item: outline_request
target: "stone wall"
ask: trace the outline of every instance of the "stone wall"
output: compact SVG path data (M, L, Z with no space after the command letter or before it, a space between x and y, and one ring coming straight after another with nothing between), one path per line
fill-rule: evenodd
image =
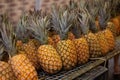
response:
M21 15L23 11L27 11L33 9L34 9L35 5L35 0L0 0L0 14L2 14L7 13L9 16L11 22L16 23ZM55 4L60 5L64 5L68 4L69 0L41 0L42 2L41 6L43 10L49 11L50 10L50 6L55 3Z

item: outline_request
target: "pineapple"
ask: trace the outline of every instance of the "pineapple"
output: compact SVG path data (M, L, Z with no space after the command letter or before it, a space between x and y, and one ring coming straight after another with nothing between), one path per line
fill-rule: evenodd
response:
M4 47L1 41L0 44L0 80L15 80L15 77L11 67L7 62L3 61L1 61L3 57L4 53Z
M30 26L29 26L28 30L32 32L32 36L36 39L41 43L41 45L38 49L37 52L38 50L38 55L37 53L39 63L40 63L42 69L47 72L47 73L52 74L56 73L61 70L62 66L62 62L60 57L56 50L53 46L48 43L48 37L49 39L48 34L48 32L47 27L48 27L50 22L49 21L48 17L46 15L45 17L37 18L31 18Z
M98 15L99 7L100 9L99 2L98 1L92 0L92 1L88 3L88 8L87 8L89 12L90 16L89 14L90 18L90 28L93 33L95 33L96 36L99 43L101 49L102 55L106 55L108 53L109 49L108 48L108 44L106 39L104 35L105 34L102 34L99 30L97 26L96 28L95 21L95 20ZM96 5L97 5L97 6L96 7ZM99 31L99 32L98 33L98 31Z
M42 16L46 16L46 13L42 13L41 11L30 11L29 16L30 18L28 19L31 19L31 18L35 20L36 19L41 17ZM34 43L38 50L38 48L39 48L41 44L40 41L35 38L34 39L30 39L29 41ZM52 45L53 46L54 46L54 42L52 38L50 37L48 37L48 44ZM31 24L30 21L29 24ZM33 27L34 27L34 26L33 25ZM29 21L29 20L28 20L28 21Z
M60 40L60 36L56 34L52 36L52 40L54 41L54 47L56 47L56 45ZM73 40L75 39L75 37L73 33L72 32L68 32L68 39Z
M89 46L89 53L91 58L99 57L102 56L101 49L99 43L99 42L96 35L90 32L89 29L90 23L89 25L90 21L90 15L89 17L90 13L89 15L87 8L86 10L86 4L83 4L83 2L80 2L80 6L79 9L80 7L79 18L80 26L83 34L87 41ZM85 1L84 3L86 3Z
M14 74L11 67L7 62L1 61L0 62L0 80L15 80Z
M117 31L116 32L117 37L120 33L120 25L119 20L117 14L118 9L117 11L117 5L119 4L119 0L114 0L116 1L112 0L109 2L110 4L111 13L110 11L111 17L111 21L109 25L108 24L108 28L112 31L111 32L115 31L113 32ZM114 27L113 25L114 23ZM111 25L111 23L112 23L112 24ZM111 27L112 27L112 28L111 29ZM116 29L113 29L114 28ZM114 34L115 34L115 33L114 32Z
M29 39L30 38L29 35L30 34L27 30L28 25L27 24L27 16L25 15L23 15L20 20L16 29L16 36L18 40L17 39L17 44L16 45L19 51L25 51L26 54L28 58L32 64L37 70L39 67L37 56L37 50L36 52L37 49L34 43L34 42Z
M14 73L15 73L15 78L16 76L17 80L38 80L37 72L36 72L34 67L31 63L27 57L24 52L17 52L15 45L16 41L15 34L13 29L13 25L12 27L11 25L8 21L6 17L3 17L3 19L4 19L2 23L2 28L1 26L0 30L2 37L2 41L5 47L5 49L9 55L9 61L8 61L10 65L11 66Z
M118 33L117 34L117 30L113 22L109 21L107 24L107 29L109 29L112 33L114 37L116 37Z
M116 26L114 26L116 29L116 35L119 35L120 33L120 23L118 18L116 17L115 17L111 19L111 22Z
M78 64L83 64L87 62L88 62L89 56L89 47L87 42L85 38L83 37L76 39L74 41L77 51L76 49L77 53L77 60Z
M68 39L68 34L70 26L71 26L72 14L68 14L68 11L58 11L58 14L57 11L55 8L56 7L53 7L52 12L52 19L53 27L58 33L60 37L60 41L56 44L56 47L57 51L61 57L63 66L64 71L65 70L69 70L76 66L77 62L77 58L76 49L74 44L72 40Z
M72 15L75 17L73 21L72 30L75 36L75 39L73 40L76 48L77 56L77 60L78 64L83 64L87 62L88 62L89 56L90 56L89 53L89 47L87 42L85 38L81 35L81 31L78 20L77 19L78 15L77 17L77 14Z
M99 12L99 23L101 30L104 30L100 33L104 34L105 37L109 45L108 46L108 47L110 51L114 49L115 45L115 37L114 37L112 32L107 28L107 24L110 18L110 5L109 1L104 2L104 1L101 0L100 2L101 6ZM103 5L103 3L104 3L104 4Z

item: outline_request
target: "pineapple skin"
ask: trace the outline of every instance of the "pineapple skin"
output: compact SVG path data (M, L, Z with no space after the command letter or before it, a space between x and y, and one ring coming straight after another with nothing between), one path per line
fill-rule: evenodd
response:
M56 47L56 45L60 40L60 36L58 35L53 35L52 38L54 42L55 46L53 47Z
M119 19L116 17L112 18L111 20L114 24L116 28L117 32L117 36L118 35L120 34L120 26Z
M16 43L17 52L18 51L23 51L23 42L21 40L17 40Z
M107 29L108 29L112 32L114 37L118 36L117 35L117 30L113 22L108 22L107 25Z
M103 56L107 54L109 51L108 43L106 39L104 34L100 31L99 32L95 34L99 42L99 43L101 50Z
M90 56L89 53L89 47L87 42L85 38L81 37L83 38L76 39L75 38L74 43L76 47L77 56L77 60L78 64L83 64L87 62L88 62L89 56Z
M23 44L23 46L22 46L27 56L27 57L35 68L38 69L40 68L38 67L40 67L38 62L37 51L35 46L34 43L33 43L29 41L28 43Z
M68 32L68 39L73 40L75 39L75 37L73 33L72 32Z
M89 46L89 51L91 59L92 58L101 57L102 55L100 46L98 41L96 35L90 32L91 33L87 33L89 34L84 36L85 37L87 41Z
M41 44L38 40L34 39L29 39L29 42L34 44L37 50L39 48ZM52 38L50 37L48 37L48 44L49 44L53 46L54 46L54 42Z
M41 45L38 49L38 58L42 69L47 72L47 73L52 74L56 73L61 70L62 66L62 62L60 57L55 48L51 45Z
M57 35L53 35L52 38L52 39L54 43L54 47L56 47L56 45L60 40L60 36L56 34ZM72 40L72 42L75 38L74 34L72 32L68 32L68 39Z
M0 61L0 80L15 80L15 77L11 67L7 62Z
M29 42L34 44L37 50L39 48L41 44L40 43L38 40L34 39L29 39Z
M11 58L10 58L9 62L13 70L13 72L14 72L17 79L18 80L38 80L37 72L36 71L34 67L29 60L25 54L20 54L16 55ZM19 52L22 53L24 52Z
M112 51L115 47L115 38L112 33L109 29L105 29L103 32L107 41L109 45L108 46L110 51Z
M63 65L63 69L68 70L69 70L76 66L77 62L77 55L75 46L73 42L74 41L72 41L68 39L69 40L62 40L58 42L56 47L57 51L61 57Z
M55 45L53 39L50 37L48 37L48 44L53 46L54 48Z

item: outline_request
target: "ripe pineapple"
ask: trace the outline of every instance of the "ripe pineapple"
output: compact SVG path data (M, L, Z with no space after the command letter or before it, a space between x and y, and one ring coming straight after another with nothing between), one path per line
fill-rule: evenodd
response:
M54 45L56 48L56 44L60 41L60 36L56 34L52 36L52 40L54 41ZM69 32L68 35L68 39L73 40L75 39L75 37L73 33L71 32Z
M120 33L120 23L118 17L115 17L111 19L111 22L114 24L117 31L116 32L118 36Z
M107 54L109 51L109 49L107 39L106 39L104 34L100 31L97 33L96 34L96 35L100 45L102 54L103 56Z
M3 54L4 50L4 47L1 41L0 44L0 80L15 80L15 77L11 67L7 62L3 61L1 61L3 57L4 53Z
M31 19L36 20L39 18L43 17L41 16L46 16L46 13L42 13L41 11L30 11L28 23L29 23L30 26L31 24ZM30 39L29 41L34 43L38 50L38 48L39 48L41 44L39 40L33 37L35 39ZM52 45L53 46L54 46L54 42L51 37L48 37L48 44ZM33 27L35 27L34 25ZM31 33L32 33L32 32L31 31Z
M62 62L60 57L56 50L55 49L52 45L48 44L48 32L47 27L48 27L50 22L49 21L47 16L46 16L42 18L31 19L31 23L30 21L31 24L28 29L28 30L32 32L33 37L38 40L40 40L38 41L42 44L41 45L38 49L38 55L37 53L38 59L43 70L47 72L48 73L52 74L56 73L61 70L62 66Z
M81 31L78 20L77 19L78 16L76 14L72 15L75 17L73 21L73 23L72 28L71 28L75 36L75 39L73 40L76 48L77 56L77 60L78 64L83 64L87 62L89 58L90 54L89 56L89 47L87 42L85 38L83 36L82 38Z
M68 39L68 34L72 18L73 17L69 14L68 13L67 11L61 11L61 14L58 10L58 14L57 11L55 8L55 6L52 10L52 19L53 27L56 31L56 33L57 31L60 37L60 41L56 44L57 53L58 52L61 57L63 65L63 69L68 70L72 69L77 63L77 58L76 49L74 44L72 40Z
M20 20L16 29L17 44L16 45L18 50L21 51L25 51L26 54L28 58L32 64L37 70L39 67L37 56L37 51L35 50L37 50L35 45L34 42L29 40L29 41L27 40L31 37L29 37L29 32L27 30L28 25L27 24L27 16L25 15L23 15Z
M111 15L111 21L115 26L114 27L116 28L117 36L120 34L120 28L119 15L118 17L119 11L119 2L120 4L119 0L114 0L116 1L112 0L113 1L110 1L111 6L110 4L111 13L110 11Z
M101 0L100 4L103 6L100 7L99 14L99 22L101 30L104 30L100 33L103 33L109 45L108 44L109 50L113 50L115 46L115 39L112 32L108 29L106 28L107 26L107 24L110 18L110 5L109 1L104 2L104 1ZM104 3L104 4L103 5L103 3ZM108 24L108 26L109 26L109 25Z
M89 25L90 21L90 17L88 12L86 8L85 7L87 6L84 6L84 7L80 5L79 19L80 25L82 32L88 43L89 47L89 49L90 57L94 58L95 57L100 57L102 55L101 52L101 48L100 47L99 42L96 35L90 32L89 29L90 23Z
M102 54L103 55L107 54L109 50L108 48L108 44L104 35L105 34L103 34L100 32L98 27L96 27L95 22L96 18L97 18L100 6L99 7L99 2L94 0L92 0L92 1L88 3L88 8L86 9L88 9L90 16L89 14L90 18L89 21L90 19L90 28L91 30L96 36L100 46ZM96 7L96 5L97 5L97 6ZM98 33L98 31L99 31L99 32Z
M0 62L0 80L15 80L14 74L11 67L7 62L1 61Z
M2 27L0 29L1 35L2 33L2 40L5 47L5 49L9 55L9 61L8 61L10 65L11 66L14 73L15 73L15 78L16 76L17 80L38 80L37 73L35 70L34 66L32 66L32 65L27 57L23 51L23 55L21 52L17 52L16 50L15 43L16 43L15 38L16 40L13 28L13 26L11 26L11 25L5 17L3 17L4 21L3 20Z
M112 32L114 37L118 36L117 35L117 30L113 22L108 22L107 25L107 29L108 29Z
M76 39L74 41L76 47L77 55L77 60L78 64L83 64L87 62L89 58L89 49L88 44L85 38L83 37Z

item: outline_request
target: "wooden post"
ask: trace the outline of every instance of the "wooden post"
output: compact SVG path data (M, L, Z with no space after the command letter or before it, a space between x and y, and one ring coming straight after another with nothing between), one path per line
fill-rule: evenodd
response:
M35 0L35 9L36 11L41 9L41 6L42 0Z

